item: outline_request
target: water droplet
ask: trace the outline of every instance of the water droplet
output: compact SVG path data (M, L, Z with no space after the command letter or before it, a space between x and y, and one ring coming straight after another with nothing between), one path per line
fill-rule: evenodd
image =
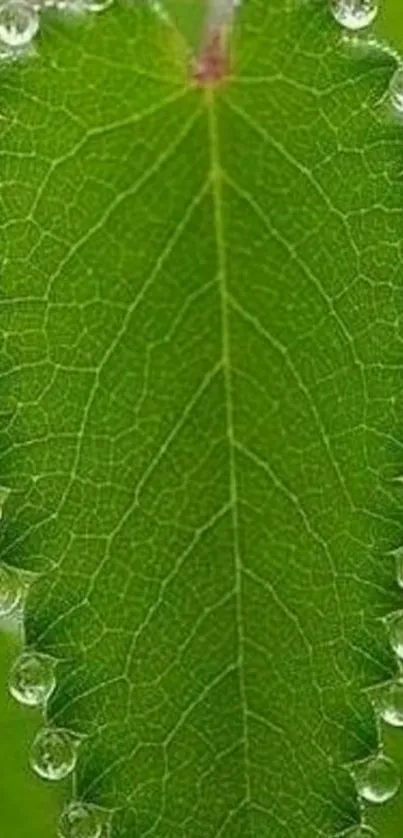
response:
M403 726L403 680L398 680L394 682L386 685L380 692L376 700L376 707L382 719L389 724L398 727Z
M345 838L376 838L377 834L374 829L367 825L363 824L362 825L352 829L345 833Z
M31 765L33 769L40 777L51 780L60 780L66 777L74 770L77 759L77 743L69 732L63 729L49 728L45 728L38 733L34 740L31 750Z
M168 23L171 21L170 15L165 8L161 0L149 0L149 6L152 10L163 22Z
M345 838L375 838L378 834L368 825L363 824L357 827L345 834Z
M15 48L19 48L25 46L30 43L38 31L39 25L38 15L32 6L23 2L10 2L0 5L0 41L8 47Z
M23 594L23 587L20 575L16 569L0 563L0 617L7 616L14 612L20 604Z
M403 66L400 66L394 74L391 81L390 88L390 94L392 107L401 115L403 112ZM398 584L403 588L403 548L396 551L397 571Z
M403 588L403 548L399 548L399 549L395 551L396 569L397 582L399 587ZM401 108L403 112L403 73L402 75L402 99ZM393 101L393 94L392 99Z
M98 811L94 808L82 803L74 802L69 804L62 814L59 823L59 838L100 838L102 831L102 822Z
M401 614L392 620L389 625L390 639L391 644L397 656L401 659L403 659L403 614Z
M84 0L83 6L84 10L92 12L101 12L107 9L113 5L114 0Z
M9 689L13 697L23 704L30 706L39 706L45 703L55 688L56 682L54 668L54 662L50 657L34 652L25 652L14 663L11 670L9 680Z
M395 763L390 759L381 754L374 758L363 763L354 769L354 774L357 790L359 795L368 802L381 804L392 798L396 793L400 785L400 779L398 769Z
M84 0L43 0L44 6L45 8L49 8L56 9L57 11L67 15L76 16L81 16L87 9Z
M376 17L378 12L378 0L331 0L331 8L333 16L338 23L345 28L351 31L357 31L367 27L372 24Z
M8 498L11 490L7 487L3 486L0 486L0 520L3 516L3 509L4 505Z

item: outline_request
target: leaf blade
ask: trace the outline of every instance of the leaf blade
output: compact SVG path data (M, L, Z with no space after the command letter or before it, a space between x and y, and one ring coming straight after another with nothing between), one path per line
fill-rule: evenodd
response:
M189 88L167 32L146 11L118 12L77 35L77 45L53 29L35 68L24 68L25 90L15 112L26 133L4 138L12 185L10 216L15 224L6 279L12 289L8 349L15 368L16 423L5 461L21 494L14 502L17 537L10 528L5 556L45 572L32 591L27 614L28 640L65 658L51 712L57 722L92 734L79 763L79 790L86 797L123 810L117 817L116 834L251 836L334 834L359 818L351 781L340 766L376 747L376 728L362 687L390 675L395 667L382 630L374 628L374 618L398 604L391 562L368 559L371 549L381 553L401 531L393 498L370 477L394 462L392 394L397 383L396 286L389 281L400 216L397 192L385 186L384 165L392 175L398 158L397 129L383 129L373 111L394 63L380 54L360 65L337 55L337 36L319 4L285 14L280 4L267 10L257 1L245 11L237 77L215 94ZM43 127L55 115L63 126L71 118L55 152ZM29 203L21 188L21 162L14 148L23 142ZM36 254L38 229L47 245L46 262ZM381 232L382 264L368 244ZM246 641L244 653L239 635L240 596ZM32 364L21 370L34 331ZM55 48L59 77L48 76ZM363 149L372 179L362 177ZM389 145L379 160L381 135ZM32 148L41 166L30 168ZM246 558L240 590L240 555ZM235 505L235 469L240 499ZM347 171L353 189L344 189Z

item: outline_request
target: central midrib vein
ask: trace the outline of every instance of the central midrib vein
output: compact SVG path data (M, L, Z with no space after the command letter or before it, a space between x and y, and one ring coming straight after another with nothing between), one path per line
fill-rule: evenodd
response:
M242 715L244 746L244 766L246 801L251 801L249 766L248 720L244 668L244 650L245 644L243 618L242 589L242 565L240 553L236 463L234 439L234 413L233 409L230 340L228 309L227 269L222 208L222 171L220 159L220 141L216 110L215 95L213 89L207 89L206 94L206 103L208 115L211 162L211 178L218 267L217 275L219 287L221 306L222 352L223 375L226 406L226 419L229 454L229 490L232 519L237 629L239 686Z

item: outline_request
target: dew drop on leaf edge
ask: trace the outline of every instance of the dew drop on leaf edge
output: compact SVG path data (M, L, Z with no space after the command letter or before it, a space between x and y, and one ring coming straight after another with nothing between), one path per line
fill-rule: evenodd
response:
M98 811L92 807L80 802L71 802L64 810L59 820L58 834L59 838L100 838L102 831L102 822Z
M0 485L0 520L3 516L3 509L4 505L8 498L10 494L10 490L8 487Z
M350 830L345 834L345 838L377 838L378 835L373 828L365 824L357 827L352 830Z
M0 564L0 617L8 616L17 610L22 600L23 594L23 586L21 578L17 570L4 564Z
M56 681L54 667L54 661L47 656L34 652L27 651L22 653L12 666L9 677L9 691L14 698L21 703L28 706L40 706L46 703L56 685Z
M380 717L387 723L395 727L403 727L403 680L400 679L385 686L381 693L377 703L377 707Z
M399 66L392 78L390 85L390 98L393 109L399 114L403 114L403 66ZM403 587L403 550L401 549L397 551L397 570L398 582L401 587Z
M334 18L342 27L351 31L358 31L371 25L377 16L379 7L378 0L331 0L330 5L332 13Z
M113 5L114 0L84 0L83 8L86 11L97 13L103 12L104 11Z
M70 733L66 730L54 728L45 728L36 735L31 748L30 760L33 770L41 777L45 779L58 781L66 777L74 770L77 760L77 743Z
M395 551L396 571L396 575L398 586L403 589L403 548L399 548L399 549ZM393 102L393 91L391 91L392 99ZM402 110L403 108L403 97L402 99ZM403 76L402 81L403 83ZM392 81L393 84L393 78Z
M86 12L93 13L100 13L108 9L114 4L115 0L39 0L45 8L53 8L60 12L69 13L75 15L80 15Z
M28 45L35 36L39 28L39 19L36 11L33 6L28 3L20 2L0 3L0 42L10 48L20 48Z
M390 759L382 754L374 758L366 761L354 769L354 775L357 791L361 798L370 803L381 804L393 798L400 786L400 778L398 769L395 763Z
M403 614L401 614L392 620L389 627L389 631L390 641L393 649L399 659L403 659Z

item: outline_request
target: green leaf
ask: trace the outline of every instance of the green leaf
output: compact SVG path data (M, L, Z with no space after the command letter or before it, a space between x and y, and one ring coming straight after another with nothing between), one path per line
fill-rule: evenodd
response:
M188 59L180 38L146 8L118 9L79 26L52 19L44 27L34 60L2 68L2 253L3 391L2 481L14 489L5 514L3 560L37 573L26 608L27 643L59 658L58 688L47 711L53 722L85 734L78 765L77 795L114 811L113 834L122 838L305 838L336 834L359 821L360 812L347 764L377 750L377 728L366 688L392 676L396 667L381 618L401 605L390 551L401 539L401 506L392 486L401 461L401 130L383 101L396 59L378 50L353 50L321 1L287 6L280 0L248 0L236 28L231 77L214 90L201 90L188 79Z
M172 23L177 26L179 31L183 36L185 40L194 51L199 48L204 27L207 21L208 14L209 0L197 0L196 4L193 0L164 0L163 9L170 15Z

